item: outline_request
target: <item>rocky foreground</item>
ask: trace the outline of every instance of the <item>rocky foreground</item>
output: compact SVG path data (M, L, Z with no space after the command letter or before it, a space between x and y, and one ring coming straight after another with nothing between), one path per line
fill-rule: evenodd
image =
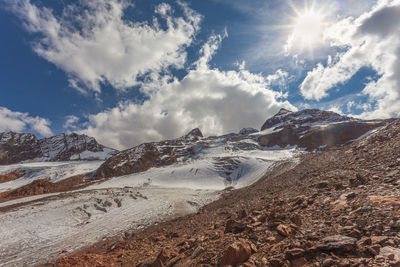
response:
M127 232L113 240L105 241L74 255L67 256L44 266L400 266L400 191L400 120L395 120L362 140L323 152L309 153L302 155L300 164L283 163L250 187L225 193L221 199L202 208L198 213L156 225L140 232L132 233Z

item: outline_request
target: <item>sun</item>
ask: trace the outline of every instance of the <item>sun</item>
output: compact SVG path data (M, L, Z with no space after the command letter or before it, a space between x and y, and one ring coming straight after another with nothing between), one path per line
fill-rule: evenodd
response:
M285 26L285 28L289 29L289 34L285 48L286 52L293 51L302 53L304 50L308 50L312 54L314 49L323 42L323 32L326 27L327 23L327 12L324 11L324 9L316 9L314 1L310 8L306 4L303 10L298 9L293 5L291 5L294 15L290 18L291 24Z
M319 43L322 38L324 19L323 15L313 10L306 10L297 17L293 25L293 31L292 33L302 46L312 47L318 43Z

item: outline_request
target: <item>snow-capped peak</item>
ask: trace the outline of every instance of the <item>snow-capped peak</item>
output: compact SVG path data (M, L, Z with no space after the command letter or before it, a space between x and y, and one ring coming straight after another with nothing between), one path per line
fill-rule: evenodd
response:
M281 108L278 113L273 116L275 117L282 116L286 115L290 113L294 113L293 112L284 108Z
M55 136L41 139L37 139L35 135L24 133L4 132L6 133L0 133L0 150L6 152L0 155L0 164L11 164L29 160L38 161L57 161L80 160L104 160L110 157L118 151L105 147L97 142L95 138L74 133L68 134L62 134Z
M272 128L281 127L287 124L294 125L298 127L303 126L309 126L312 124L326 124L338 122L351 121L356 121L357 119L341 115L334 112L328 111L324 111L316 109L307 109L300 111L296 112L292 112L285 109L281 109L277 114L267 120L262 126L261 131Z
M192 130L186 135L186 137L190 136L203 137L203 135L200 129L198 128L196 128Z

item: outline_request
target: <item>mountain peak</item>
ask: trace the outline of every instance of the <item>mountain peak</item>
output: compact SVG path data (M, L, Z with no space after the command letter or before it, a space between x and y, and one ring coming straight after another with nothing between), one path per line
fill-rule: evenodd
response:
M277 114L267 120L264 124L261 129L262 131L271 128L282 127L286 124L291 124L299 126L303 125L318 124L323 124L337 122L350 121L354 121L358 119L345 116L329 111L325 111L317 109L305 109L300 111L294 112L282 108Z
M203 135L200 129L198 128L196 128L192 130L187 134L186 133L186 137L190 136L203 137Z
M274 117L279 116L288 115L286 114L292 113L293 113L293 112L284 108L281 108L278 113L274 115Z

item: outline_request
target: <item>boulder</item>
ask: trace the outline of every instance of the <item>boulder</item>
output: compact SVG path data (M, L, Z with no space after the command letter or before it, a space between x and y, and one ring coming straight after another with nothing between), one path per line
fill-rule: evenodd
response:
M330 236L323 239L317 244L316 248L321 251L328 252L333 252L338 253L349 252L353 250L356 246L357 239L350 237L341 235L337 235L335 236Z
M219 266L230 266L228 265L234 266L243 263L249 259L251 255L251 249L249 244L245 241L241 240L234 243L229 246L223 253L222 257L221 257L219 262Z

